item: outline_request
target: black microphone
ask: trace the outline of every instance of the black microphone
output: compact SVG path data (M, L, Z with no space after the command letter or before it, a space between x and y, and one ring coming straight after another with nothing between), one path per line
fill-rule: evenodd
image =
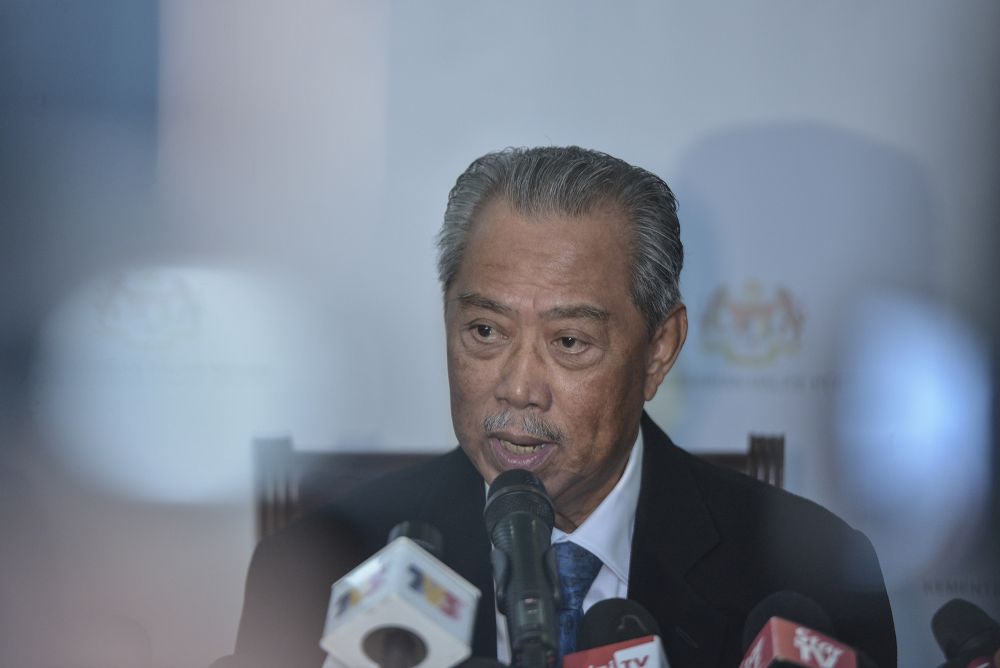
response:
M558 654L559 640L556 600L558 596L558 578L554 555L550 550L552 529L554 524L554 509L544 487L535 475L526 470L512 469L499 474L490 486L484 511L485 524L494 547L491 558L497 589L497 608L506 616L511 649L512 665L527 668L555 666Z
M660 637L660 629L654 618L641 604L627 599L613 598L596 602L582 618L578 632L576 651L564 657L563 668L592 668L596 666L640 666L644 668L669 668Z
M647 609L636 601L619 598L600 600L590 607L580 622L577 638L577 651L587 650L602 646L609 645L651 635L660 636L661 632L658 624Z
M745 652L771 617L777 616L830 636L835 635L833 622L824 610L812 599L792 591L778 591L762 599L749 613L743 630L742 645Z
M986 665L991 666L1000 647L1000 624L979 607L963 599L956 598L943 605L934 615L931 622L933 634L947 661L941 667L945 668Z
M842 665L855 665L859 668L876 668L874 662L865 654L837 640L833 623L823 609L812 599L792 591L779 591L766 597L753 608L748 616L743 635L744 657L739 668L835 668Z

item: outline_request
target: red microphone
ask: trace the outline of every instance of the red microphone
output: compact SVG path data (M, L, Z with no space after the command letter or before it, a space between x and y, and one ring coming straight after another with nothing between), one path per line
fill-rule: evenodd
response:
M968 659L950 659L943 664L938 668L994 668L998 665L996 662L997 657L992 658L985 656Z
M669 668L660 638L658 625L649 612L635 601L616 598L603 600L591 606L581 621L577 641L578 651L563 657L563 668Z
M871 668L875 665L867 656L832 637L832 624L824 611L812 600L793 592L783 591L770 595L760 602L749 615L744 635L747 649L739 668ZM760 630L748 644L746 640L757 627ZM760 628L760 619L767 619L766 623ZM815 629L823 629L826 633Z
M569 654L563 659L563 668L669 668L659 636L650 635L634 639Z
M739 668L775 668L779 666L819 668L856 668L864 664L859 664L855 650L822 633L778 617L771 617L752 644Z

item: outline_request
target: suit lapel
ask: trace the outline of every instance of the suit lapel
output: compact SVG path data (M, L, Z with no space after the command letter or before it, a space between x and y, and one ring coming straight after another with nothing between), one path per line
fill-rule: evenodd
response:
M628 596L647 608L659 622L667 655L672 665L713 667L717 665L726 629L725 617L706 603L687 583L684 575L719 542L719 536L681 452L644 412L642 420L644 450L641 491L637 509L632 547Z

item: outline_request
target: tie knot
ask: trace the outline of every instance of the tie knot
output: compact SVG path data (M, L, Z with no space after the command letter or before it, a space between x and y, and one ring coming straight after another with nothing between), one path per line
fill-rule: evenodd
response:
M602 566L601 560L596 556L584 548L572 542L563 542L553 545L560 581L560 591L562 598L561 610L582 610L583 600Z

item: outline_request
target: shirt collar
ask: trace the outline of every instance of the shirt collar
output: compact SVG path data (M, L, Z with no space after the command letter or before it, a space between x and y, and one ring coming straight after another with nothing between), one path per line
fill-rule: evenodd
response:
M597 507L572 533L568 534L557 528L553 528L552 543L570 541L590 551L622 582L628 582L632 538L640 488L643 452L642 433L640 429L622 476L612 490Z

